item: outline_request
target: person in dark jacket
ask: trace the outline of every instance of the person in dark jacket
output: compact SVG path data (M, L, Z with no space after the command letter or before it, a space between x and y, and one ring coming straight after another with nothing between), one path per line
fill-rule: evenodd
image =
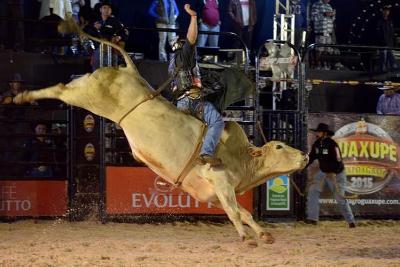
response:
M92 27L88 28L87 32L93 36L105 39L123 47L124 46L129 34L129 32L125 26L115 17L112 14L114 8L112 4L107 1L103 1L99 6L101 15L99 20L95 21ZM95 42L96 49L93 54L92 63L92 67L95 71L100 65L100 53L99 44ZM112 66L117 64L118 55L113 50L112 55ZM106 54L103 58L107 58Z
M382 17L378 20L376 29L378 38L378 44L381 46L390 47L394 47L394 27L392 19L390 17L390 6L384 6L382 10ZM393 51L385 49L386 50L380 50L380 71L384 72L390 70L397 69L397 65L396 60L393 54Z
M313 178L312 184L309 187L308 192L306 212L307 212L307 219L304 221L309 224L317 224L319 217L319 198L324 186L327 185L333 193L339 207L341 213L347 222L350 228L355 228L355 220L351 209L344 196L346 183L346 176L339 145L330 137L334 135L334 132L330 130L328 125L324 123L320 123L317 128L311 130L316 132L317 139L312 146L311 152L309 156L309 162L306 168L317 159L319 163L319 169Z
M38 164L31 165L27 168L26 173L28 176L35 177L52 177L54 173L54 165L47 165L47 164L55 162L55 157L54 150L55 146L54 141L46 136L50 127L46 122L38 122L32 124L32 129L34 132L35 136L29 139L25 142L23 146L24 152L23 161L31 163L36 163Z
M230 0L228 10L229 15L233 22L234 26L234 30L244 41L248 48L251 48L252 37L252 33L255 25L257 21L257 12L256 7L255 0Z

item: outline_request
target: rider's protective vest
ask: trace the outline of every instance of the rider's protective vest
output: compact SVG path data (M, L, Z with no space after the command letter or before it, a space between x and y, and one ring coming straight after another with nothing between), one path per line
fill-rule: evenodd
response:
M196 98L200 97L200 90L202 86L201 83L201 78L199 66L197 64L193 68L189 70L185 70L182 66L177 66L174 57L170 63L169 70L169 74L175 77L174 78L172 84L172 90L175 96L179 99L187 95L192 98ZM188 92L197 91L198 92L194 94Z

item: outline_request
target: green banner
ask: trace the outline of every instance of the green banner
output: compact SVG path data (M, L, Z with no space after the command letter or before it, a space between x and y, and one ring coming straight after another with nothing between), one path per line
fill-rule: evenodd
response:
M289 180L288 176L280 176L268 181L267 180L267 184L266 191L267 189L266 208L268 210L290 210L290 193Z

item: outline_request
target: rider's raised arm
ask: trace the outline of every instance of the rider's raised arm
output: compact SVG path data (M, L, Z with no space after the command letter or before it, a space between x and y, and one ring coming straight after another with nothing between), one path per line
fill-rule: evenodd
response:
M196 43L197 39L198 32L197 19L197 13L193 10L191 8L189 4L185 4L184 9L185 7L186 12L191 16L191 18L187 34L187 39L190 44L193 45Z

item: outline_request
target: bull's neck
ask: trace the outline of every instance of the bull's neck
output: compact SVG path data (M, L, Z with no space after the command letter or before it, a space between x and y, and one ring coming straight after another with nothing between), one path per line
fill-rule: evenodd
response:
M252 181L258 180L265 177L265 168L263 168L263 164L264 162L263 157L253 157L249 156L248 160L246 160L244 166L243 164L243 168L245 171L246 177Z

